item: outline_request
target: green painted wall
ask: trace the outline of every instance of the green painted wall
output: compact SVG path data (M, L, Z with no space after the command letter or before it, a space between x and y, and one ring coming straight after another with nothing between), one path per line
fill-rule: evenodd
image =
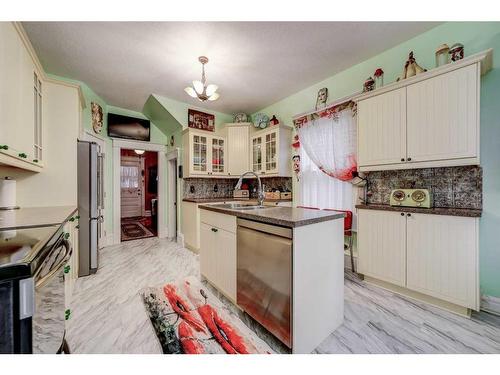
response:
M429 69L435 66L434 50L443 43L450 45L456 42L464 43L466 56L491 48L494 49L494 65L492 70L481 79L481 164L483 168L483 215L480 221L480 280L482 292L489 295L500 297L500 241L497 233L500 226L500 122L499 109L500 87L500 22L450 22L437 27L367 60L309 87L259 111L271 115L275 114L287 125L292 125L292 116L310 110L314 107L317 91L323 87L328 87L330 101L352 94L361 90L364 80L373 74L376 68L380 67L385 71L384 80L385 84L393 82L401 72L409 51L413 50L417 61L422 66Z

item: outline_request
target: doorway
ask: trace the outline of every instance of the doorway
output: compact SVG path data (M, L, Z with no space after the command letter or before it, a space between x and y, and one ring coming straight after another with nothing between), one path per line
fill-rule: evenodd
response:
M125 149L121 149L120 154L120 217L121 241L126 241L144 238L154 237L158 235L158 152L152 151Z

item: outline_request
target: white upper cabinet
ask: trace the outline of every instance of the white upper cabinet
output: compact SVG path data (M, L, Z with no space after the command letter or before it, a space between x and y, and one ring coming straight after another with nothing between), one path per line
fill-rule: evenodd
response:
M479 77L478 64L474 64L412 85L407 86L407 155L411 162L422 162L427 161L478 157L479 124L478 91L478 83Z
M184 177L196 177L226 175L226 157L225 153L226 145L226 139L206 131L190 129L186 129L183 134L184 159L187 164Z
M406 157L406 89L402 88L387 93L375 96L359 102L358 107L358 161L360 166L368 166L392 164L403 162Z
M255 132L250 138L250 170L260 175L267 176L291 176L291 150L292 128L284 126L275 126L267 129Z
M432 70L399 82L391 84L371 92L362 94L353 99L358 103L358 162L360 171L438 167L461 165L479 165L480 147L479 143L480 135L479 129L480 75L491 69L492 49L486 51Z
M0 164L39 171L42 164L42 156L40 152L42 148L41 109L42 94L43 90L40 74L37 70L34 62L15 24L4 22L0 24L0 112L2 116L2 125L0 129Z
M227 154L228 176L239 176L243 173L249 170L249 160L250 156L249 147L249 140L250 124L245 123L239 124L226 124L227 136Z

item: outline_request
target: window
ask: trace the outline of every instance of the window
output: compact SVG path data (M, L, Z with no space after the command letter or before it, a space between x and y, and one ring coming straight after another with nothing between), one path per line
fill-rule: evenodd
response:
M301 171L299 184L300 186L300 206L313 207L323 209L327 208L332 209L348 210L353 211L353 188L351 182L345 182L327 175L320 170L312 161L308 156L303 147L301 147Z
M34 153L33 153L35 161L42 161L42 98L42 84L36 73L34 73Z
M139 186L139 168L134 166L121 166L121 188L138 188Z

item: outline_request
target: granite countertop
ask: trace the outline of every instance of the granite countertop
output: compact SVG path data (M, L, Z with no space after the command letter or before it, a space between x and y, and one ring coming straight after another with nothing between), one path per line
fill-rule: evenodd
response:
M15 210L0 210L0 230L20 229L23 228L48 226L59 225L68 220L68 218L76 212L77 208L76 206L56 206L54 207L32 207L22 208Z
M201 205L200 208L207 210L235 216L241 218L276 225L293 228L331 220L340 219L344 218L345 213L337 211L329 211L310 209L286 207L273 207L251 210L241 210L225 208L218 205Z
M478 209L458 208L445 208L435 207L431 208L411 207L392 206L388 205L380 204L358 204L355 208L362 209L369 209L400 212L417 213L431 214L442 215L454 216L473 217L481 217L482 211Z
M253 202L257 202L257 199L251 198L250 199L240 198L226 197L228 198L183 198L183 201L187 202L198 203L212 203L223 202L234 201ZM290 202L293 200L289 199L265 199L264 204L267 202L273 203L278 202Z

